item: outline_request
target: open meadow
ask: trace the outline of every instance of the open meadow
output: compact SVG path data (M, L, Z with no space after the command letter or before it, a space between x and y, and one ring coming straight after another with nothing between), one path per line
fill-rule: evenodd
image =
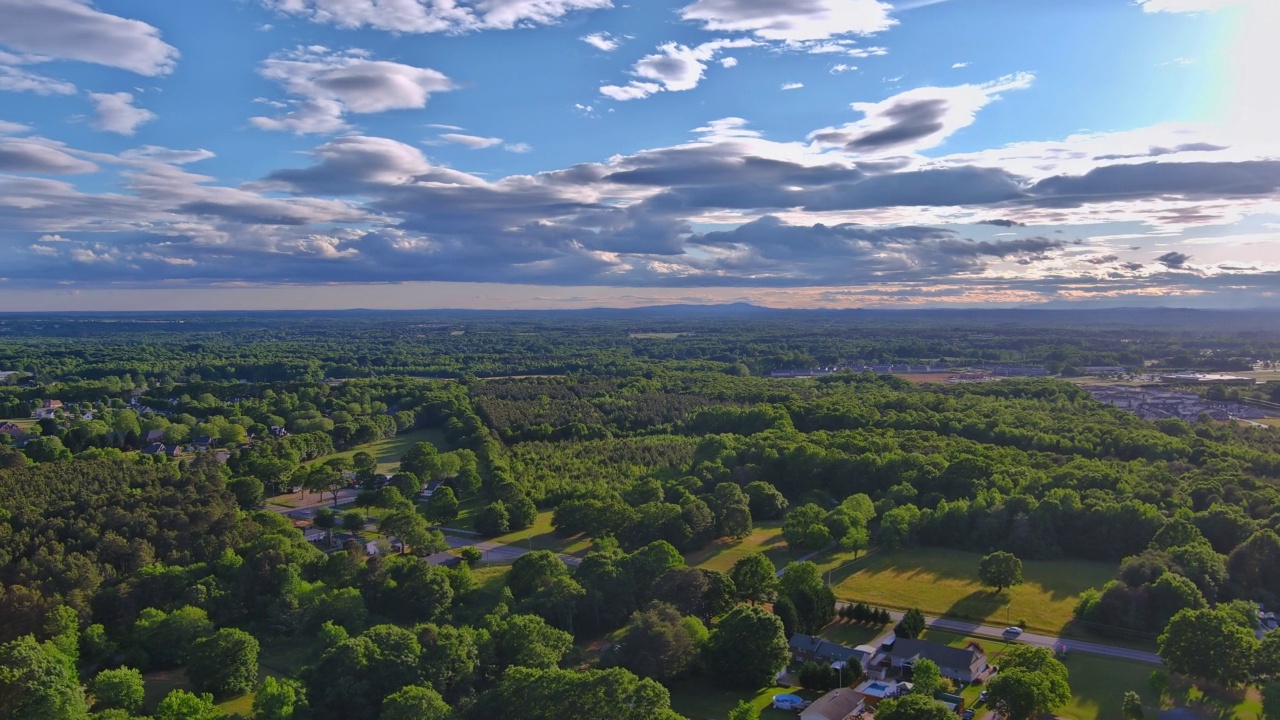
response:
M1081 591L1104 584L1115 575L1114 565L1074 560L1048 561L1023 561L1024 583L999 593L980 584L976 576L981 555L957 550L918 547L907 550L874 552L831 569L831 579L837 598L899 609L918 607L926 614L982 621L997 625L1012 624L1025 618L1028 628L1056 633L1068 625Z

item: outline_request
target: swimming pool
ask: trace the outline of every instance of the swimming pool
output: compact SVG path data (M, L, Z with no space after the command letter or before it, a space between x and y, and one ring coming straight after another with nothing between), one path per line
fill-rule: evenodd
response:
M796 695L790 694L780 694L772 698L774 709L790 710L800 708L804 703L803 699Z
M856 692L860 693L866 696L876 698L883 698L890 694L893 690L894 686L888 683L879 681L869 681L856 688Z

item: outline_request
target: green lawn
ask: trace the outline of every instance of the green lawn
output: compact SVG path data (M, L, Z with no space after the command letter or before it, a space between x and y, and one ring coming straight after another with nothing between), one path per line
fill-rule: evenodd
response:
M0 424L7 422L11 422L21 427L24 431L28 430L38 422L32 418L13 418L11 419L0 419Z
M717 539L706 547L686 554L686 565L726 572L742 557L751 553L762 552L780 569L794 558L793 554L789 551L781 532L781 521L757 523L751 535L741 540Z
M837 620L823 629L821 633L822 637L849 647L854 647L870 643L881 635L892 629L892 624L882 625L875 625L858 623L842 620Z
M1146 664L1081 653L1071 653L1064 661L1070 675L1069 680L1074 697L1071 704L1057 711L1056 715L1073 720L1107 720L1124 717L1121 711L1122 698L1127 691L1137 691L1141 697L1147 717L1154 717L1159 707L1159 700L1151 689L1148 680L1154 667Z
M976 576L980 554L934 548L911 548L899 551L875 552L834 568L831 577L837 597L844 600L861 600L873 605L895 608L919 607L926 614L989 622L998 625L1011 624L1025 618L1030 629L1057 633L1070 623L1074 607L1082 590L1102 585L1115 575L1115 567L1110 564L1071 560L1057 561L1024 561L1023 570L1024 583L999 594L980 585Z
M544 511L539 514L534 524L528 528L489 539L494 542L528 548L534 550L549 550L555 553L582 556L589 550L592 544L591 538L583 534L568 536L563 536L557 533L552 526L553 511Z
M441 431L433 428L417 430L356 447L350 450L331 454L303 464L308 465L324 462L334 458L342 457L351 458L358 452L367 452L373 454L378 461L377 472L381 474L390 474L398 468L400 457L412 446L421 442L431 442L442 452L452 450Z
M727 690L704 679L695 681L681 681L668 685L673 709L690 720L725 720L732 709L741 701L747 701L760 710L760 720L779 720L796 717L794 712L775 710L770 707L774 695L789 693L811 700L817 699L821 693L792 688L768 687L753 691Z

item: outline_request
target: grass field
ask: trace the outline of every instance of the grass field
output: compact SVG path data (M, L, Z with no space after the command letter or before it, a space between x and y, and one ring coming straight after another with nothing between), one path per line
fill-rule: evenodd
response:
M0 424L7 422L9 422L17 425L25 431L29 430L32 426L36 425L36 420L32 418L16 418L12 419L0 419Z
M1102 585L1115 575L1115 567L1109 564L1070 560L1058 561L1023 561L1024 583L998 594L980 585L976 576L980 558L978 554L938 548L912 548L905 550L874 553L832 569L831 578L837 597L844 600L857 600L892 608L919 607L925 614L985 621L998 625L1011 624L1025 618L1029 628L1056 633L1070 623L1074 607L1082 590Z
M490 541L536 550L549 550L555 553L582 556L589 550L592 544L591 538L583 534L565 537L555 532L552 525L553 511L544 511L539 514L534 524L526 529L491 538Z
M726 572L742 557L751 553L762 552L773 561L775 567L780 569L793 558L793 554L788 550L781 532L781 522L761 522L755 526L751 535L741 540L718 539L706 547L686 554L685 558L688 565Z
M349 450L328 455L303 464L309 465L340 457L351 458L358 452L369 452L378 460L377 473L390 474L398 468L400 457L412 446L421 442L432 442L442 453L451 449L442 432L436 429L422 429L359 446Z
M870 643L893 628L893 624L875 625L838 621L830 624L822 630L821 636L828 639L851 648Z
M144 709L153 712L160 701L172 691L177 690L195 691L189 682L183 669L149 672L144 675ZM223 700L215 704L218 710L230 718L251 718L254 693L247 694ZM259 670L259 682L267 676L283 678L282 674L264 666Z

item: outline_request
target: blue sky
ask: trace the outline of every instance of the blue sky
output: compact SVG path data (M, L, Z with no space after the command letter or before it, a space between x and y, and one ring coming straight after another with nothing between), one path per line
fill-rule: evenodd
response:
M0 281L14 309L433 307L562 307L739 301L791 307L890 307L1060 304L1254 306L1280 303L1280 148L1271 130L1280 116L1268 71L1280 59L1265 29L1280 26L1280 14L1269 0L934 0L650 0L190 0L149 4L122 0L0 0L0 247Z

